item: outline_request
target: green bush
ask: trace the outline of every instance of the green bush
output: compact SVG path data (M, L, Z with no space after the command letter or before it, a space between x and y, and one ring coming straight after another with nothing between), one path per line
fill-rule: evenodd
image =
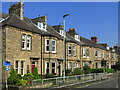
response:
M114 69L105 69L105 72L109 73L113 73L114 71Z
M65 72L66 75L68 75L72 73L72 71L68 69L66 69Z
M76 75L82 75L83 73L80 68L75 68L74 73Z
M86 74L90 73L90 67L87 65L86 64L83 68L84 72L84 74Z
M22 85L26 85L29 84L27 80L21 79L19 79L16 84L18 86Z
M45 78L54 78L54 76L53 75L48 73L48 74L45 75Z
M37 67L36 66L33 73L34 79L40 79L40 76L39 76Z
M8 83L11 85L15 85L20 78L21 80L21 77L18 77L21 75L18 75L14 69L11 71L10 72L10 77L8 79Z
M28 81L29 82L33 80L34 78L33 74L29 73L28 73L24 75L23 78L23 79Z
M103 68L94 68L90 69L90 72L93 73L103 73Z

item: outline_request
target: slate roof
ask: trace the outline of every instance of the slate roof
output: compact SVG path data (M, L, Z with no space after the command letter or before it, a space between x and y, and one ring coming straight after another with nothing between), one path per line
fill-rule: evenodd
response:
M73 36L74 35L79 35L75 32L77 31L70 31L69 34Z
M4 18L4 20L7 16L8 18L8 14L2 13L0 11L0 18Z
M54 25L56 26L52 26L56 31L60 33L60 30L63 30L63 26L59 25Z

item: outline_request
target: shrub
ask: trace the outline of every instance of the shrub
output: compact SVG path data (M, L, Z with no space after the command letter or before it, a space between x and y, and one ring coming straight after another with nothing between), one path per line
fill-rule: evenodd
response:
M65 72L66 75L70 75L68 74L72 73L72 71L68 69L66 69Z
M23 79L19 79L16 84L17 86L22 85L27 85L28 83L28 81Z
M113 73L114 71L114 69L105 69L105 72L109 73Z
M82 75L83 73L80 68L75 68L74 73L76 75Z
M94 68L90 69L90 72L93 73L103 73L103 68Z
M28 73L24 75L23 78L23 79L28 81L30 83L34 78L34 76L30 73Z
M20 78L14 69L11 71L10 72L10 77L8 78L8 82L10 85L14 85L18 82L16 81L20 79Z
M84 74L86 74L90 73L90 67L87 65L86 64L83 68L84 72Z
M39 79L40 78L38 73L37 66L34 70L33 74L34 78L35 79Z
M45 75L45 78L54 78L54 76L53 75L48 73L48 74Z

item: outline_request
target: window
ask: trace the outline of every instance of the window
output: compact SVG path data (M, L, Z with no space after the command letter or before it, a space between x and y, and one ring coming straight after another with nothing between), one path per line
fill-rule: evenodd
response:
M19 61L16 61L15 64L15 69L18 75L19 73Z
M26 48L26 35L24 33L22 36L22 49L25 50Z
M78 67L78 62L76 65L77 69Z
M63 36L63 30L60 30L60 35Z
M49 52L50 48L50 43L49 39L46 39L45 44L45 51L48 52Z
M83 65L83 67L87 64L84 62Z
M46 26L43 22L43 29L46 29Z
M99 59L101 57L101 53L99 49Z
M76 47L77 46L73 45L73 56L76 56Z
M72 63L70 61L68 64L68 69L72 71Z
M38 28L42 29L40 28L42 28L42 23L38 22Z
M99 61L99 68L101 68L101 63Z
M49 62L45 62L45 73L48 74L50 69L50 63Z
M95 57L97 57L97 49L95 49Z
M76 63L73 63L73 68L75 71L76 65Z
M31 36L29 34L27 37L27 50L31 50Z
M25 61L21 61L21 75L23 76L24 75L25 65Z
M104 50L103 52L103 59L104 57Z
M107 68L109 68L109 63L107 63Z
M56 53L56 40L52 40L52 52L55 53Z
M79 35L75 35L75 39L78 41L80 41L80 36Z
M98 65L97 66L98 63L96 61L96 69Z
M86 48L83 48L83 58L86 58Z
M71 44L68 44L68 55L71 56Z
M87 48L87 58L89 58L89 48Z
M111 56L112 58L113 59L114 59L114 55L113 52Z
M56 74L56 62L52 62L52 74Z
M107 52L107 60L109 57L109 52Z

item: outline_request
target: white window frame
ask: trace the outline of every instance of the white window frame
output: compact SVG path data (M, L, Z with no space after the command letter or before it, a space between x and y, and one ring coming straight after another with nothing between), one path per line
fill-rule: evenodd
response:
M41 22L38 22L38 28L41 29L42 29L42 25L43 26Z
M57 40L52 40L52 49L54 47L55 49L55 51L52 50L52 53L56 53L56 41ZM55 42L55 45L53 45L53 41Z
M19 64L20 66L20 61L16 60L15 63L15 71L17 69L18 70L17 74L20 74L20 70L18 69L20 69ZM18 61L18 67L16 69L16 61Z
M72 62L68 62L68 69L72 71ZM71 64L71 65L70 64ZM70 66L71 66L71 67Z
M60 31L60 35L63 36L63 32L65 31L61 30Z
M27 35L27 44L29 44L29 47L27 47L27 50L31 50L31 35ZM29 43L28 41L29 39Z
M86 48L83 48L83 58L86 58Z
M25 50L26 48L26 35L24 34L22 34L22 45L24 43L24 49L22 46L22 50ZM23 40L24 38L24 41Z
M47 74L46 70L47 72L46 68L47 70L47 63L49 63L49 74L50 72L50 62L46 61L45 64L45 74Z
M45 52L50 52L50 40L48 39L45 39L45 48ZM46 50L47 48L46 47L49 46L49 51ZM49 41L49 45L47 45L47 40Z
M56 62L53 61L52 63L55 63L55 67L54 68L52 67L52 69L55 69L55 73L56 73ZM51 65L51 66L53 66ZM53 74L53 73L52 74Z
M99 50L95 49L95 57L97 57L98 57L98 51ZM96 50L97 52L97 56L96 55Z
M83 61L83 68L86 64L85 61L84 63Z
M71 56L72 55L72 45L70 44L68 44L68 56ZM71 54L69 54L69 50L71 50ZM69 48L70 46L71 48L71 49Z
M21 60L21 65L22 63L23 62L23 68L21 66L21 71L23 69L23 75L20 76L24 76L25 72L25 61L22 61Z
M73 68L75 71L76 65L76 63L73 63Z
M100 53L98 55L100 59L101 56L101 52L100 49L98 53Z
M89 48L87 48L86 54L89 53ZM87 57L88 58L89 58L88 54Z
M101 62L99 62L99 68L101 68Z
M73 56L76 56L76 45L73 45Z
M76 65L77 69L79 67L77 62Z

